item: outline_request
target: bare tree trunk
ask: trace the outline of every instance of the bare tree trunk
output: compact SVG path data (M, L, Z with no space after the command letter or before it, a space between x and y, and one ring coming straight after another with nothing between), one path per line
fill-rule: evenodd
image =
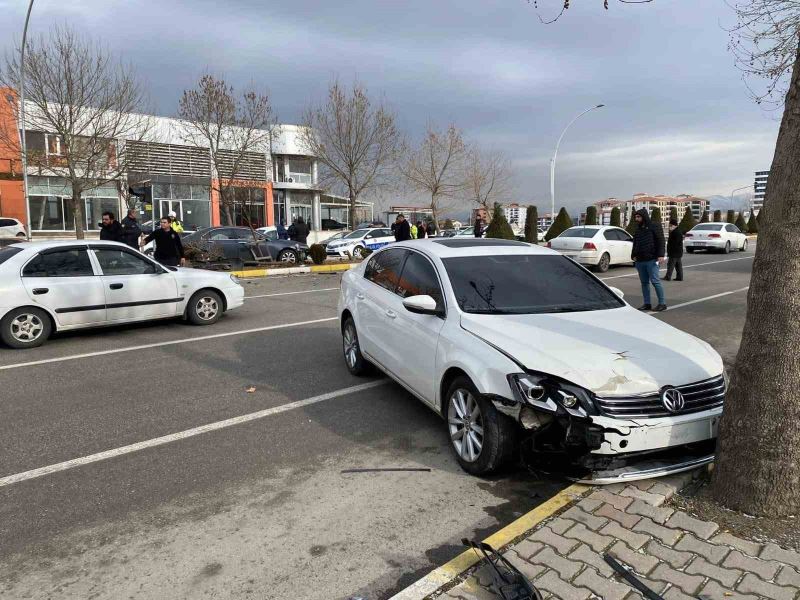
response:
M85 204L83 201L81 194L81 190L73 188L72 197L70 201L72 205L74 220L76 239L83 240L85 237L84 226L86 222Z
M764 212L761 218L759 237L748 296L747 316L721 426L712 492L717 501L729 507L751 514L789 515L797 513L800 507L800 361L800 263L797 258L796 233L800 227L800 171L797 167L797 157L800 153L800 54L795 61L772 165Z
M431 200L431 205L432 217L434 224L438 232L440 230L438 213L437 200L435 195L432 195Z
M355 230L357 223L357 213L356 208L357 198L354 194L352 189L349 190L350 204L349 202L350 230Z
M227 203L223 203L223 213L225 217L227 227L228 226L234 226L234 218L233 213L231 209L231 205Z

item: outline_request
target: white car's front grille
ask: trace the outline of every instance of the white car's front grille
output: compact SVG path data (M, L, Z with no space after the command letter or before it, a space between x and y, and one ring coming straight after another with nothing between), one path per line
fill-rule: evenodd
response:
M605 415L620 418L652 418L685 414L712 409L723 405L726 388L724 377L721 375L714 378L691 384L676 387L683 397L684 403L683 408L675 411L668 410L663 402L660 394L655 394L638 397L621 397L607 398L599 397L595 398L599 408Z

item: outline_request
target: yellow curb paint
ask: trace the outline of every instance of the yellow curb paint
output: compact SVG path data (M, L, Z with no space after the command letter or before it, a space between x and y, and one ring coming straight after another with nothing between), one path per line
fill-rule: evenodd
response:
M324 265L303 266L299 267L272 269L253 269L237 271L231 271L230 274L243 279L265 277L275 275L287 275L305 273L326 273L346 271L352 269L360 263L348 263L346 264Z
M346 271L352 269L360 263L349 263L347 264L323 265L315 265L310 267L311 272L333 272Z
M560 510L582 496L591 486L580 484L573 484L560 492L510 524L483 540L497 550L502 548ZM475 565L480 559L473 550L467 550L392 597L390 600L421 600L452 581L468 569Z

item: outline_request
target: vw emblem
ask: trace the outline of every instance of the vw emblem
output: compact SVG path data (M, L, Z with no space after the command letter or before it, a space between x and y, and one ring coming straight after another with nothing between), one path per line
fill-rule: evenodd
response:
M674 388L665 388L661 394L661 399L662 403L667 410L672 413L678 413L685 407L685 400L683 394L678 390Z

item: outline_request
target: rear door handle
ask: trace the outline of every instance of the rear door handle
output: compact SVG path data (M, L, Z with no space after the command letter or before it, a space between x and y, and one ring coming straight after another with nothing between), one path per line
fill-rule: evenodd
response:
M386 316L392 319L396 318L397 316L397 314L392 310L390 309L386 311Z
M49 288L37 288L33 289L33 294L36 295L41 295L46 294L49 292Z
M365 299L365 295L361 293L357 293L356 296L356 298L360 300L364 300Z
M113 283L109 285L110 289L115 290L122 289L124 286L124 284L120 283Z

